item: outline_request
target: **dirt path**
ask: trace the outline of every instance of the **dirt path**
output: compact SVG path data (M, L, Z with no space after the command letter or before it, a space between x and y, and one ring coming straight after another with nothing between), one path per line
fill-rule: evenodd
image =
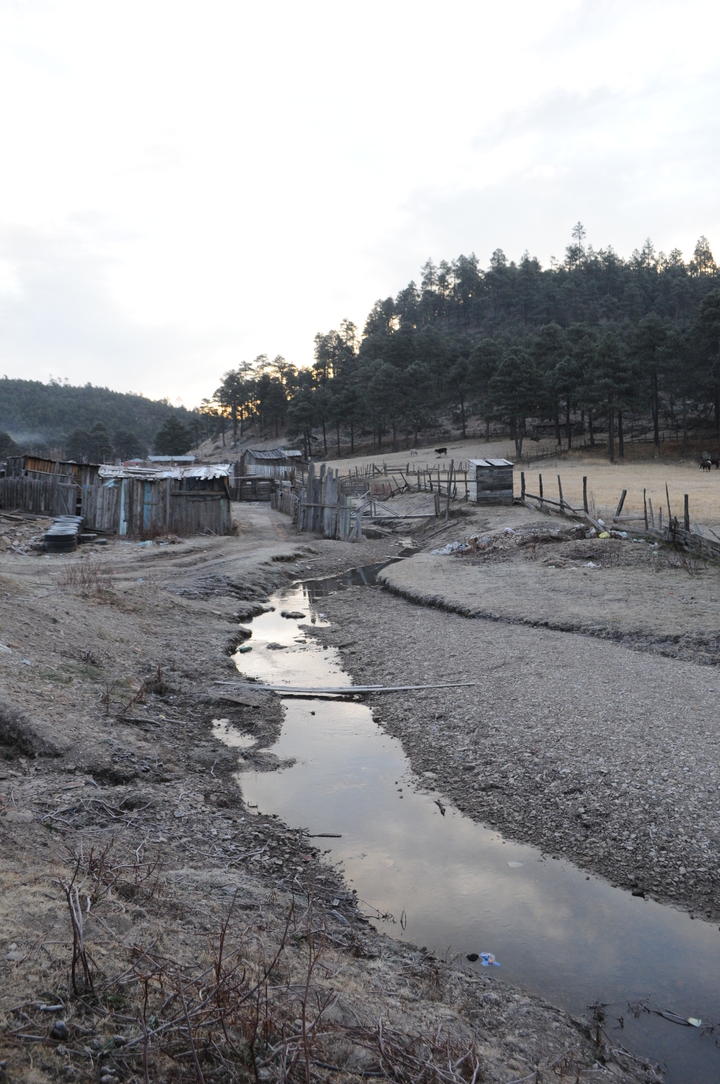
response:
M41 523L10 521L8 546L0 558L0 931L0 1081L112 1080L357 1080L365 1072L382 1079L470 1080L477 1065L487 1081L509 1081L550 1065L589 1080L607 1077L593 1066L603 1057L621 1080L649 1079L642 1067L590 1040L595 1032L535 998L375 933L358 913L352 894L304 833L245 809L234 776L238 755L215 737L218 726L256 739L257 766L274 767L264 749L274 741L281 723L281 705L270 698L223 700L220 682L236 673L228 653L238 641L238 625L266 602L268 592L298 576L320 575L384 557L387 541L350 546L296 537L285 518L263 506L237 506L237 536L148 546L117 542L69 557L46 557L30 549Z

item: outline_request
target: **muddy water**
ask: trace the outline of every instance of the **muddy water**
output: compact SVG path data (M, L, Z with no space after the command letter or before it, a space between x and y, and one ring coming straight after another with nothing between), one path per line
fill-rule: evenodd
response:
M368 917L394 937L409 940L443 954L493 953L502 966L489 971L579 1015L595 1000L606 1004L608 1032L625 1048L666 1063L670 1084L703 1084L720 1079L720 1050L707 1028L683 1027L637 1009L639 1003L702 1019L704 1025L720 1021L720 930L674 909L635 897L564 862L549 859L533 847L514 844L462 815L433 790L432 780L414 778L400 743L383 732L362 702L286 699L283 731L272 751L293 765L279 772L242 771L241 784L246 801L312 833L338 833L341 838L319 840L355 890ZM318 581L291 589L271 599L276 610L253 620L252 652L235 656L240 673L273 683L304 686L351 685L336 651L305 636L303 624L327 625L322 608L322 595L350 583L373 582L370 574L357 572L341 581ZM301 610L305 618L281 618L281 610Z

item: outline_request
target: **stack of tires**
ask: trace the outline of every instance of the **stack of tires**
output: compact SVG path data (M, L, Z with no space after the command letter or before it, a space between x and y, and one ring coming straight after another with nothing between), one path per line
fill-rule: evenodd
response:
M64 515L55 518L53 524L44 535L45 552L73 552L77 546L83 521L81 516Z

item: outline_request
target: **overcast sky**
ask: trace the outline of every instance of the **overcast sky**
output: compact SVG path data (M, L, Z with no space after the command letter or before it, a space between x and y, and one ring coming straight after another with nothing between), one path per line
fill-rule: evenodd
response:
M348 317L361 326L373 302L420 278L421 263L475 252L484 267L497 246L517 260L526 248L546 266L552 255L562 259L574 222L581 220L594 247L611 245L625 257L649 236L660 250L680 247L688 258L701 233L720 251L719 186L720 8L707 0L528 0L434 0L291 0L116 0L0 0L0 374L47 380L51 375L196 404L215 389L224 370L261 353L280 354L301 366L312 362L313 337Z

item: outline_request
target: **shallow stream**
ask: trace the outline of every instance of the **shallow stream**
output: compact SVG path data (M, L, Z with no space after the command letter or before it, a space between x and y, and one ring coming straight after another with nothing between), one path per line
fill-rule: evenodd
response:
M276 772L243 771L240 778L245 801L313 834L338 834L340 838L318 839L331 863L339 863L368 918L387 933L444 954L493 953L501 966L488 971L580 1016L595 1000L607 1004L606 1028L620 1046L666 1064L668 1084L706 1084L720 1080L720 1026L713 1035L705 1026L720 1022L720 930L671 907L635 897L563 861L552 860L533 847L513 843L460 813L433 789L432 780L414 777L400 743L375 724L369 706L357 701L284 698L285 718L280 738L270 751L293 765ZM270 599L276 609L253 620L252 651L235 656L240 673L270 683L309 687L351 685L337 652L305 634L303 624L325 625L322 597L349 584L374 583L374 568L336 579L298 584ZM681 1026L632 1007L640 1004L703 1020L703 1027ZM304 618L282 618L282 610L303 612Z

